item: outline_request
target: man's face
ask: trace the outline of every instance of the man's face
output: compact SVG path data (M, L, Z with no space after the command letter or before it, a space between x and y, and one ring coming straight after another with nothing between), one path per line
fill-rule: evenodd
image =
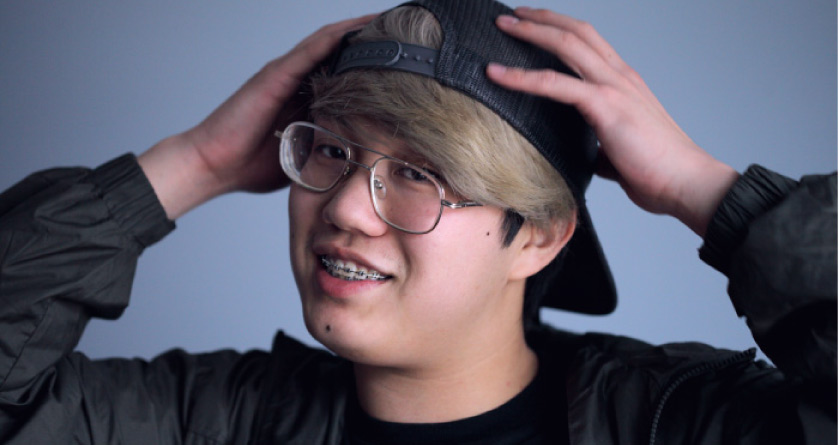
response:
M444 211L438 226L429 233L421 235L407 234L389 226L375 214L369 191L369 171L359 168L329 192L315 193L295 185L291 188L289 204L292 266L301 297L306 325L311 334L332 351L355 362L383 366L422 366L433 361L463 357L464 351L483 355L505 338L512 338L509 329L521 329L520 316L524 280L509 280L517 249L516 242L508 248L502 247L500 230L503 214L501 209L488 206ZM397 140L389 138L369 127L358 127L357 134L343 134L327 123L318 122L323 126L353 141L388 155L404 159L410 151ZM368 271L361 280L350 280L333 266L341 266L340 261ZM363 164L372 165L378 155L358 149L353 155Z

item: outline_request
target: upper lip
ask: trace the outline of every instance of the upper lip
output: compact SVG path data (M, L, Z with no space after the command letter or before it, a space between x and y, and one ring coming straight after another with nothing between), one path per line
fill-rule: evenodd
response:
M390 276L391 274L385 269L375 264L362 255L354 251L334 245L326 244L315 245L313 249L315 254L319 256L324 256L345 261L351 261L360 267L362 267L368 270L375 270L381 274Z

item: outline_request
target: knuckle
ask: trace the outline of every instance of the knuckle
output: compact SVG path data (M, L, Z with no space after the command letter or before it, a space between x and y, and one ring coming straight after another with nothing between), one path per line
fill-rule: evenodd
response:
M543 91L550 88L556 83L558 79L558 75L555 71L551 70L539 70L534 73L534 83Z
M579 40L577 36L571 32L566 31L562 30L558 30L556 38L556 42L557 46L562 47L571 47L578 44Z
M516 27L515 28L525 33L532 33L536 28L536 23L527 20L523 20L516 23Z
M271 60L265 64L262 68L256 75L267 75L269 76L276 72L281 71L284 64L288 56L286 55Z
M552 15L553 13L549 10L544 8L540 8L533 11L533 15L538 19L541 20L545 20L549 19Z
M620 91L616 88L610 85L605 85L601 84L596 86L595 90L597 95L603 100L608 103L615 103L619 102L622 95Z
M315 32L318 33L327 33L332 31L339 27L340 23L330 23L323 25Z
M616 69L620 76L627 80L632 84L636 84L643 81L643 80L639 73L629 65L622 61L616 68Z
M328 36L333 37L337 35L342 36L345 32L344 28L340 22L336 23L332 23L321 26L316 32L312 34L312 37L317 36Z
M581 34L588 34L595 33L596 31L593 25L587 21L575 20L575 26Z
M635 83L642 82L643 82L643 80L639 73L635 70L627 65L626 66L623 70L622 70L625 76Z
M518 83L523 81L527 79L528 73L521 69L511 68L512 69L507 69L505 73L508 79L512 81Z

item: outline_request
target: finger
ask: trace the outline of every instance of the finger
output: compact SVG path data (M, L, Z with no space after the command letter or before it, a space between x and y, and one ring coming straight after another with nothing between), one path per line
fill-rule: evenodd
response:
M256 142L253 138L261 138L271 127L280 110L296 92L301 82L314 68L320 61L327 57L346 32L361 27L374 18L376 13L324 26L301 42L287 54L270 62L250 79L235 93L204 120L200 127L206 131L198 131L199 137L206 133L205 140L212 141L222 138L234 138L236 144L249 145ZM246 128L253 131L242 131Z
M506 88L544 97L567 104L576 106L585 116L586 112L580 108L586 108L586 103L592 100L594 86L570 75L547 69L541 70L528 70L512 67L508 67L495 63L490 63L487 68L487 76L493 81Z
M535 9L524 7L520 7L515 10L516 17L561 28L573 33L591 47L610 66L633 84L637 90L649 98L655 98L640 75L620 57L616 50L596 30L591 24L568 16L544 9Z
M347 32L357 29L365 25L379 14L371 14L327 25L323 27L302 41L284 56L272 62L273 68L279 70L286 77L296 80L300 80L311 71L314 67L328 56Z
M535 9L524 7L515 8L515 14L520 18L538 23L561 28L577 36L602 58L605 64L609 65L613 70L631 83L639 93L651 100L657 100L641 76L619 56L615 50L596 30L593 26L586 22L545 9Z
M520 7L515 9L515 14L520 18L542 24L560 28L569 31L576 35L594 50L607 63L615 69L621 71L628 67L612 46L599 34L593 26L586 22L576 19L572 17L544 9L534 9L526 7Z
M542 24L527 20L520 20L514 17L501 15L496 22L500 29L512 36L535 45L557 56L567 65L584 79L596 82L606 82L614 76L614 70L594 49L572 32L550 25Z
M339 39L349 31L361 28L380 14L374 13L325 25L301 41L292 51L309 46L313 41L317 41L326 37L332 40Z

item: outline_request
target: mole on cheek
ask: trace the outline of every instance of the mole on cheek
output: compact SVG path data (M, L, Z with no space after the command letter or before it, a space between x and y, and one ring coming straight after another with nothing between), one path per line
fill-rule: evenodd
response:
M325 331L328 333L331 332L331 325L326 325L325 327Z
M490 236L490 232L488 232L490 231L486 232L486 236Z

